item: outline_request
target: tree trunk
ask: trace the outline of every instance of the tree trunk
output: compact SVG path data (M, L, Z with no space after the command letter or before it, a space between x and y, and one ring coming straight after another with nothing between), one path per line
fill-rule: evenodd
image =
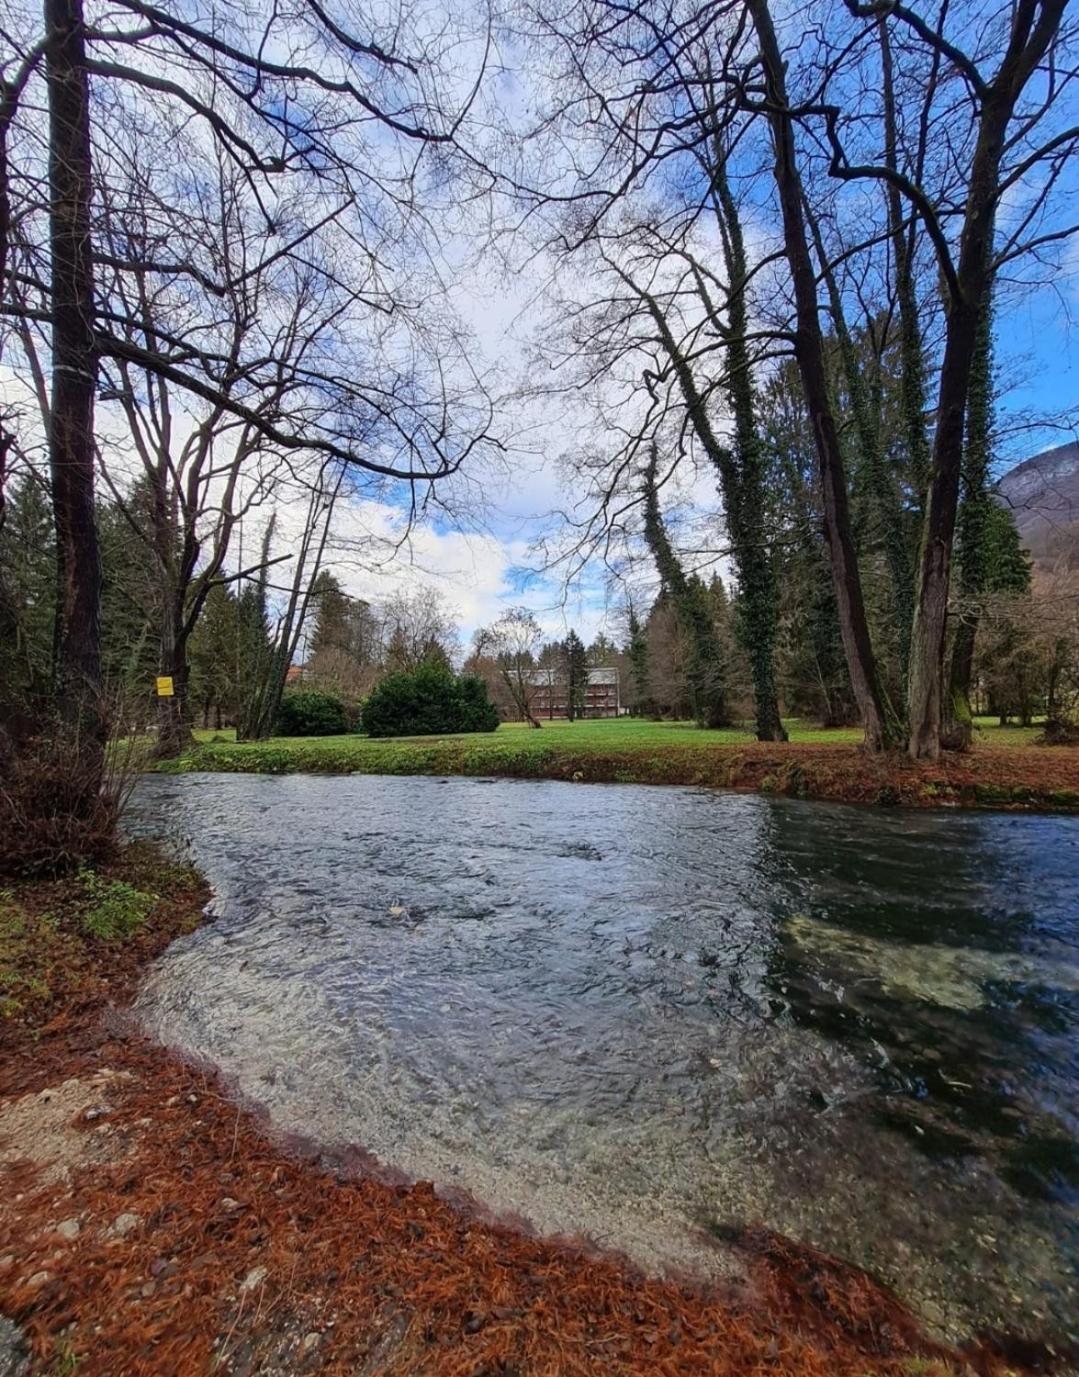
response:
M154 754L157 759L174 759L194 743L188 708L188 693L190 674L187 659L187 638L182 629L177 627L175 617L166 614L162 630L159 674L173 678L173 695L157 698L157 738Z
M950 676L949 715L946 743L949 748L967 750L972 743L973 719L970 697L976 639L979 620L979 601L986 587L986 549L988 506L992 499L988 491L993 401L992 359L992 311L987 304L980 323L968 401L964 471L964 493L958 516L958 540L960 611L953 647Z
M920 503L927 488L930 469L930 451L926 422L925 368L919 315L912 263L912 242L904 228L904 215L900 192L893 183L886 185L889 227L893 254L899 321L900 355L900 399L913 487ZM886 165L894 172L898 171L898 133L893 63L887 17L882 14L878 20L882 64L885 141L884 155ZM911 576L909 596L913 597L913 580Z
M103 762L105 723L101 690L100 618L101 567L94 508L94 409L97 363L93 326L94 301L90 227L91 159L88 82L81 0L45 0L45 19L49 42L46 67L49 108L49 164L52 312L52 389L48 437L57 555L57 599L54 638L54 681L60 718L87 749L88 759Z
M931 477L926 505L911 642L909 687L910 755L915 759L937 760L941 747L942 706L951 559L957 512L967 394L977 329L977 312L966 299L951 304L941 376L938 421Z
M940 376L932 466L924 517L911 644L908 714L910 724L909 751L914 759L937 760L941 747L943 687L951 558L959 495L968 394L981 321L992 290L995 209L1000 187L1000 166L1009 125L1023 90L1059 29L1067 0L1046 0L1041 6L1017 5L1012 12L1012 29L1001 69L980 100L978 137L972 157L958 260L950 286L944 353Z
M808 248L803 211L803 191L797 165L792 121L789 114L783 63L767 0L746 0L759 40L765 73L775 157L775 178L782 214L785 250L796 299L795 354L814 431L826 532L842 637L853 690L862 721L867 749L879 752L896 740L896 729L885 708L872 647L850 523L847 488L838 431L831 403L817 301L816 278Z
M731 725L726 702L722 654L709 611L688 579L670 542L660 512L655 482L657 455L653 444L644 477L645 537L663 584L669 589L679 624L689 638L691 650L687 682L695 720L701 728L720 728Z
M821 277L827 290L834 331L847 384L849 404L858 438L862 467L882 529L886 562L889 570L896 627L901 692L905 690L913 609L913 572L904 531L900 495L887 470L880 434L879 415L874 415L863 372L847 322L835 272L827 257L819 225L807 206L805 212L820 266Z
M730 291L727 351L728 395L734 419L738 474L735 491L728 492L722 466L717 465L728 515L728 526L734 547L741 595L738 618L739 635L748 656L753 680L757 738L761 741L785 741L789 738L780 718L775 668L778 608L775 571L766 531L763 448L757 426L752 369L747 345L748 313L746 297L749 277L739 209L730 190L723 151L716 145L714 180L726 231L723 242Z

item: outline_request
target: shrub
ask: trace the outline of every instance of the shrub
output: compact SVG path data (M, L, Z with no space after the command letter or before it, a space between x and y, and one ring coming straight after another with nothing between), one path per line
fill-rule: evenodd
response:
M91 871L84 871L80 877L90 905L81 916L81 926L86 933L104 940L129 937L144 924L158 897L140 890L125 881L105 879Z
M1056 718L1051 718L1046 720L1043 731L1034 739L1037 745L1079 746L1079 724Z
M0 873L28 876L59 874L106 857L115 845L115 828L124 793L109 776L103 778L99 755L75 742L22 741L16 746L0 734Z
M362 729L373 737L482 732L494 731L499 724L498 714L482 679L470 676L455 677L445 666L426 661L417 670L390 675L375 688L364 703L361 718Z
M303 690L284 695L279 708L275 729L277 735L289 737L323 736L343 734L349 730L348 712L343 701L331 694L312 690Z

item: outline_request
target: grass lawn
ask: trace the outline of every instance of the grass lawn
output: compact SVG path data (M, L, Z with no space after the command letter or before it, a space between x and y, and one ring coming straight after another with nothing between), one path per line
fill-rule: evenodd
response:
M358 734L327 737L277 738L255 743L235 743L232 732L197 731L197 746L178 760L160 762L156 768L165 772L340 773L500 776L595 782L704 785L802 797L924 806L980 805L1079 809L1079 751L1032 746L1039 728L1002 728L992 719L979 719L975 749L965 756L949 755L936 764L912 764L901 752L870 758L861 751L859 729L824 730L811 723L789 720L790 743L758 743L748 730L700 730L690 723L621 718L575 722L548 721L538 731L518 723L505 723L495 733L374 739Z
M460 740L496 742L508 752L545 752L553 746L578 750L646 750L684 747L731 746L754 742L753 732L743 729L701 730L691 721L656 721L624 717L616 719L585 720L571 723L563 719L545 720L539 731L519 722L504 722L493 736L459 735L393 738L402 744ZM235 744L235 731L230 728L219 731L197 729L194 734L200 745L232 744L235 750L257 751L270 746L307 752L322 745L328 754L362 755L381 750L393 743L356 734L313 738L272 738L270 742ZM792 718L784 720L791 742L816 745L858 744L862 738L861 728L823 729L805 720ZM1000 727L996 718L976 718L976 746L1019 747L1031 745L1042 728Z

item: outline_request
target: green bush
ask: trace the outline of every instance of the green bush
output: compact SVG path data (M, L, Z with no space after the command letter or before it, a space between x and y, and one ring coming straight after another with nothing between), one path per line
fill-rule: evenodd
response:
M349 730L348 714L344 703L334 695L312 690L303 690L284 695L278 713L275 730L276 735L290 737L323 736L343 734Z
M81 917L81 926L85 932L103 940L111 940L128 937L144 924L158 897L140 890L125 881L109 881L90 871L84 871L80 876L90 904Z
M372 737L382 737L494 731L500 725L497 710L489 698L484 680L470 676L455 677L444 665L427 661L415 671L390 675L377 686L364 703L361 716L361 728Z

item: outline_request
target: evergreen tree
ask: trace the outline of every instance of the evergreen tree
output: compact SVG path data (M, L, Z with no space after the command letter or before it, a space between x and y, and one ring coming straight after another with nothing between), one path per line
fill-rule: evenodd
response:
M7 491L4 523L0 528L0 712L6 720L18 714L35 719L49 693L55 601L55 557L52 519L48 496L39 479L29 473Z
M584 715L588 680L588 658L585 646L575 631L571 628L563 644L562 653L567 692L567 716L571 722Z
M237 647L236 658L239 693L237 736L239 740L257 739L263 730L269 685L268 681L274 662L274 640L269 623L268 572L269 555L275 527L275 518L270 519L262 541L259 575L255 581L247 583L237 600Z
M103 682L128 699L140 701L144 709L151 703L158 663L158 631L161 608L161 583L156 573L154 556L148 541L134 532L128 518L116 502L101 502L97 509L98 538L101 558L101 665ZM124 500L129 512L137 516L148 494L138 485Z
M331 652L347 652L350 648L350 624L353 601L344 592L335 576L328 571L322 571L316 580L312 593L312 601L315 607L315 622L310 644L310 657Z
M587 649L587 658L589 666L598 667L606 667L614 664L618 653L618 648L614 641L601 632L596 637Z
M689 640L690 654L686 678L694 716L699 726L712 728L730 725L726 699L724 665L705 589L699 578L687 578L668 536L660 509L656 483L657 451L653 444L644 476L645 537L663 584L669 592L681 629Z
M237 599L226 585L215 584L210 589L190 643L190 700L192 708L200 713L203 726L221 729L225 718L234 719L237 711L239 683L237 673L239 618Z
M628 611L628 623L629 639L626 651L630 664L635 702L635 711L637 715L648 715L652 710L649 682L649 650L647 634L631 605Z
M985 525L985 586L987 592L996 593L1027 594L1031 587L1031 562L1028 552L1022 547L1020 535L1012 511L1001 503L993 501L987 511Z

